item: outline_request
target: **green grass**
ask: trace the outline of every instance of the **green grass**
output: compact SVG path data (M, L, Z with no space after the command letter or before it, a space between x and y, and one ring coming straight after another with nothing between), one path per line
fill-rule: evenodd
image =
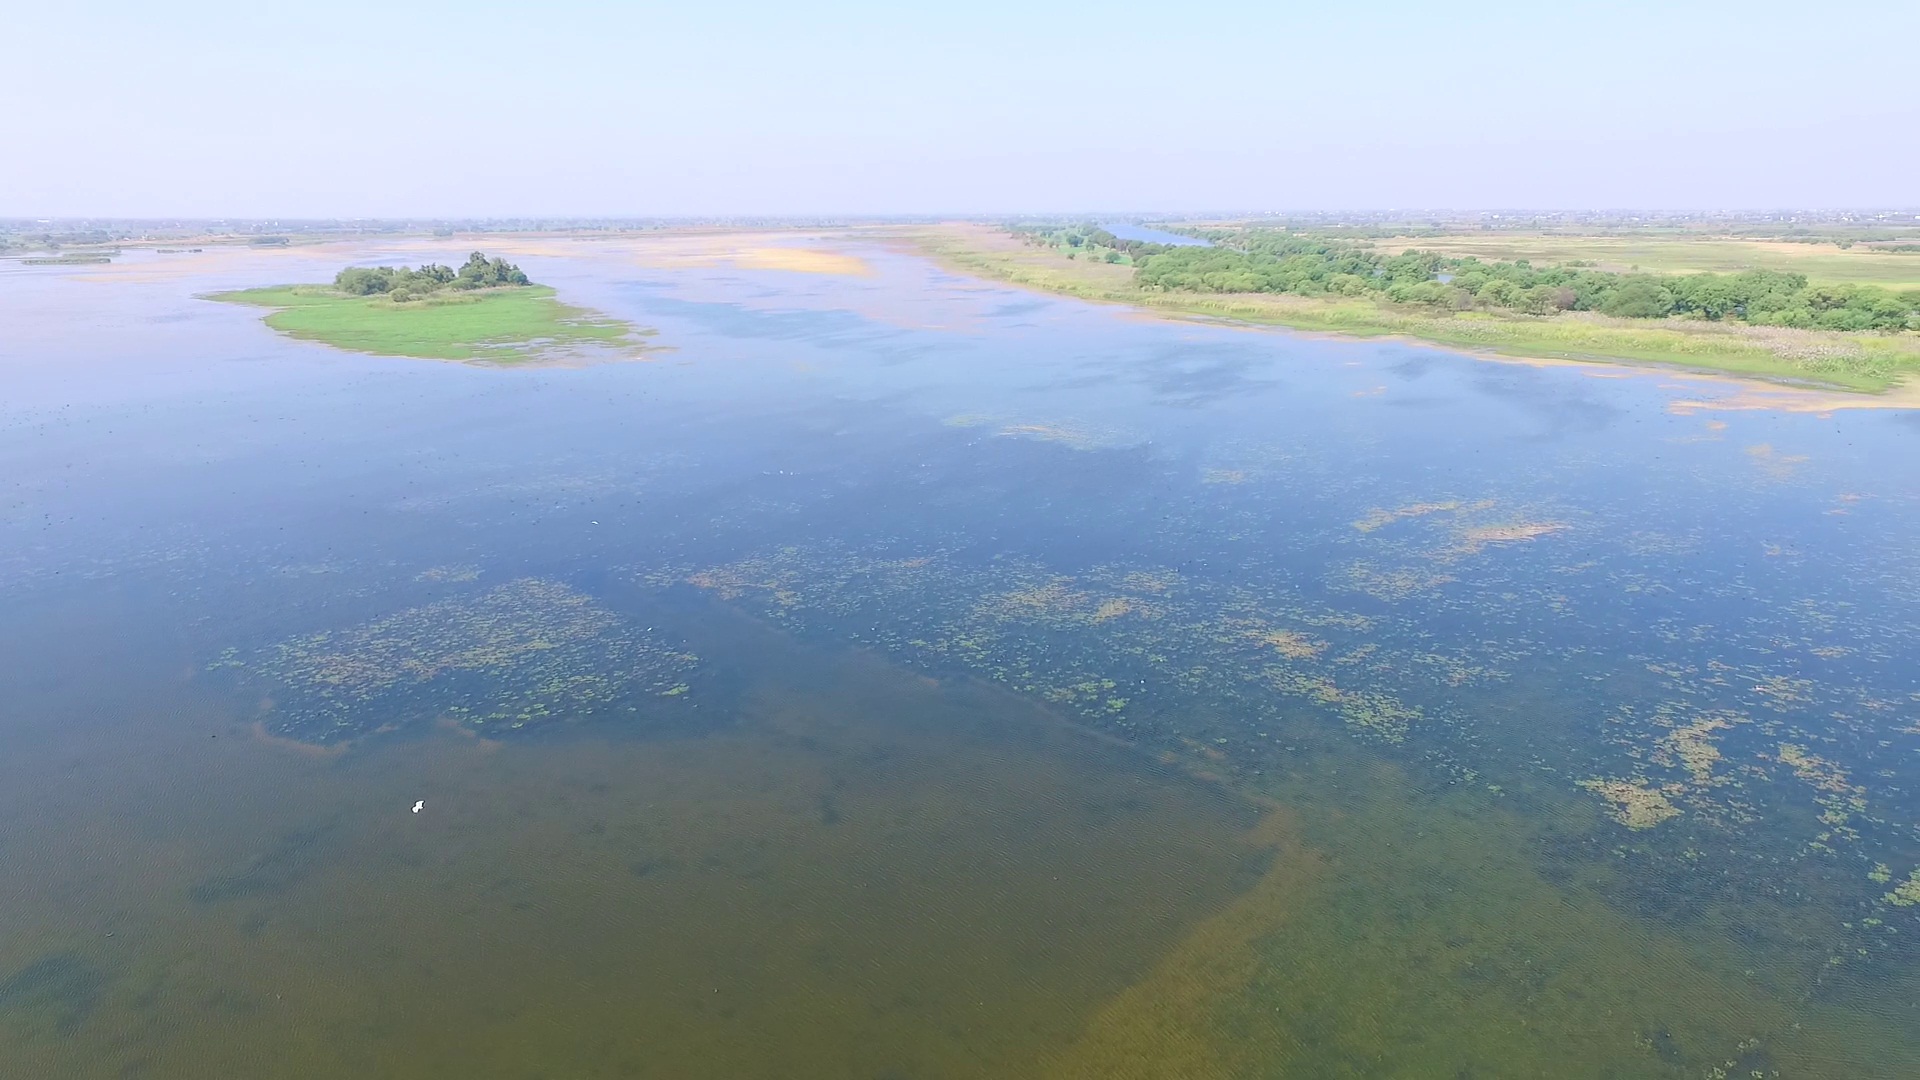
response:
M515 363L556 358L588 350L633 348L641 331L629 323L559 302L550 287L538 286L438 293L400 303L383 296L348 296L329 287L294 285L213 294L208 299L276 309L264 319L269 327L290 336L356 352L440 360Z
M1149 291L1134 285L1131 268L1075 259L985 229L951 228L913 233L909 238L931 256L958 269L1015 284L1097 301L1115 302L1172 313L1359 336L1403 336L1451 346L1518 357L1661 364L1867 392L1883 392L1920 373L1920 335L1856 334L1680 320L1625 320L1578 312L1546 317L1440 312L1357 298L1313 298L1268 294L1207 294Z

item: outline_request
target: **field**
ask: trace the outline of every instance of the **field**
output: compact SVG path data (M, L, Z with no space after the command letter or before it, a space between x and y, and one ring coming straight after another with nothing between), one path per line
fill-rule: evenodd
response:
M1537 264L1561 264L1584 260L1605 271L1640 270L1671 273L1722 272L1763 269L1804 274L1811 282L1876 285L1896 290L1920 287L1920 254L1907 254L1858 244L1844 249L1832 242L1803 243L1775 240L1698 237L1682 234L1643 236L1582 236L1539 233L1465 232L1450 234L1394 237L1373 241L1375 249L1392 254L1414 247L1454 256L1476 256L1484 260L1530 259Z
M634 351L638 329L627 323L558 301L552 288L538 286L437 293L401 303L382 295L369 297L345 295L329 287L294 285L214 294L209 299L276 309L264 319L270 327L289 336L355 352L438 360L510 363L561 359L610 350Z
M1470 350L1517 357L1660 364L1865 392L1884 392L1920 373L1920 336L1832 332L1724 323L1617 319L1583 312L1544 317L1438 313L1359 298L1316 298L1260 293L1208 294L1149 291L1135 285L1130 267L1068 258L1054 249L1029 245L997 228L956 225L904 231L900 235L920 250L955 269L1015 284L1092 300L1121 303L1181 315L1218 318L1358 336L1403 336ZM1882 260L1920 260L1920 256L1881 254ZM1418 246L1436 248L1438 238L1422 237ZM1675 240L1673 246L1709 241Z

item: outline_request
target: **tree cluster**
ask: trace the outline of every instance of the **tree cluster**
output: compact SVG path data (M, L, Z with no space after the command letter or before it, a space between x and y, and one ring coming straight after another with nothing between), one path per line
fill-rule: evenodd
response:
M334 284L337 289L348 294L365 296L386 294L399 301L448 288L462 290L507 286L523 286L531 284L526 274L517 267L498 257L489 260L482 252L474 252L458 270L442 265L429 263L413 269L388 267L350 267L338 272Z
M1078 257L1082 252L1099 261L1137 265L1153 254L1174 249L1172 245L1120 238L1100 226L1091 224L1077 227L1032 229L1024 232L1028 243L1067 249L1068 257Z
M1212 293L1261 292L1316 296L1356 296L1451 311L1490 310L1544 316L1567 310L1594 311L1622 318L1657 319L1673 316L1849 331L1920 329L1920 291L1895 292L1871 285L1814 285L1802 274L1760 270L1728 274L1609 273L1583 265L1535 266L1526 260L1486 262L1474 257L1452 258L1416 250L1388 256L1358 245L1274 230L1252 229L1212 235L1213 247L1114 244L1114 250L1129 251L1139 285L1153 289ZM1082 247L1093 247L1100 229L1078 229Z

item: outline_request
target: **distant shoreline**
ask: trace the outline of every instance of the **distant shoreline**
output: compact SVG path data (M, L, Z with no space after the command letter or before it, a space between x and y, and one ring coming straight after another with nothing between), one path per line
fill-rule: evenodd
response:
M1920 338L1913 335L1861 335L1719 325L1624 325L1625 320L1565 315L1544 319L1438 316L1398 310L1380 304L1264 294L1208 294L1148 291L1134 284L1131 267L1077 260L1025 244L1000 230L981 225L951 224L928 229L896 229L893 235L948 269L1047 293L1132 307L1161 317L1280 328L1347 338L1385 338L1447 348L1483 359L1513 363L1576 363L1613 365L1655 372L1696 374L1751 384L1778 393L1801 393L1828 400L1827 407L1920 408ZM1834 363L1833 354L1850 349L1853 363Z

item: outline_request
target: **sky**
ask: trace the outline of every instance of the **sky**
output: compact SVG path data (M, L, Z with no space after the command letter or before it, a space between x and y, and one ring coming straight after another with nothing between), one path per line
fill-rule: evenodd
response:
M1911 69L1920 13L1916 0L1523 2L1211 3L928 2L656 3L311 0L303 4L65 0L10 9L0 61L0 217L353 217L881 215L1405 209L1744 209L1920 206L1920 86Z

